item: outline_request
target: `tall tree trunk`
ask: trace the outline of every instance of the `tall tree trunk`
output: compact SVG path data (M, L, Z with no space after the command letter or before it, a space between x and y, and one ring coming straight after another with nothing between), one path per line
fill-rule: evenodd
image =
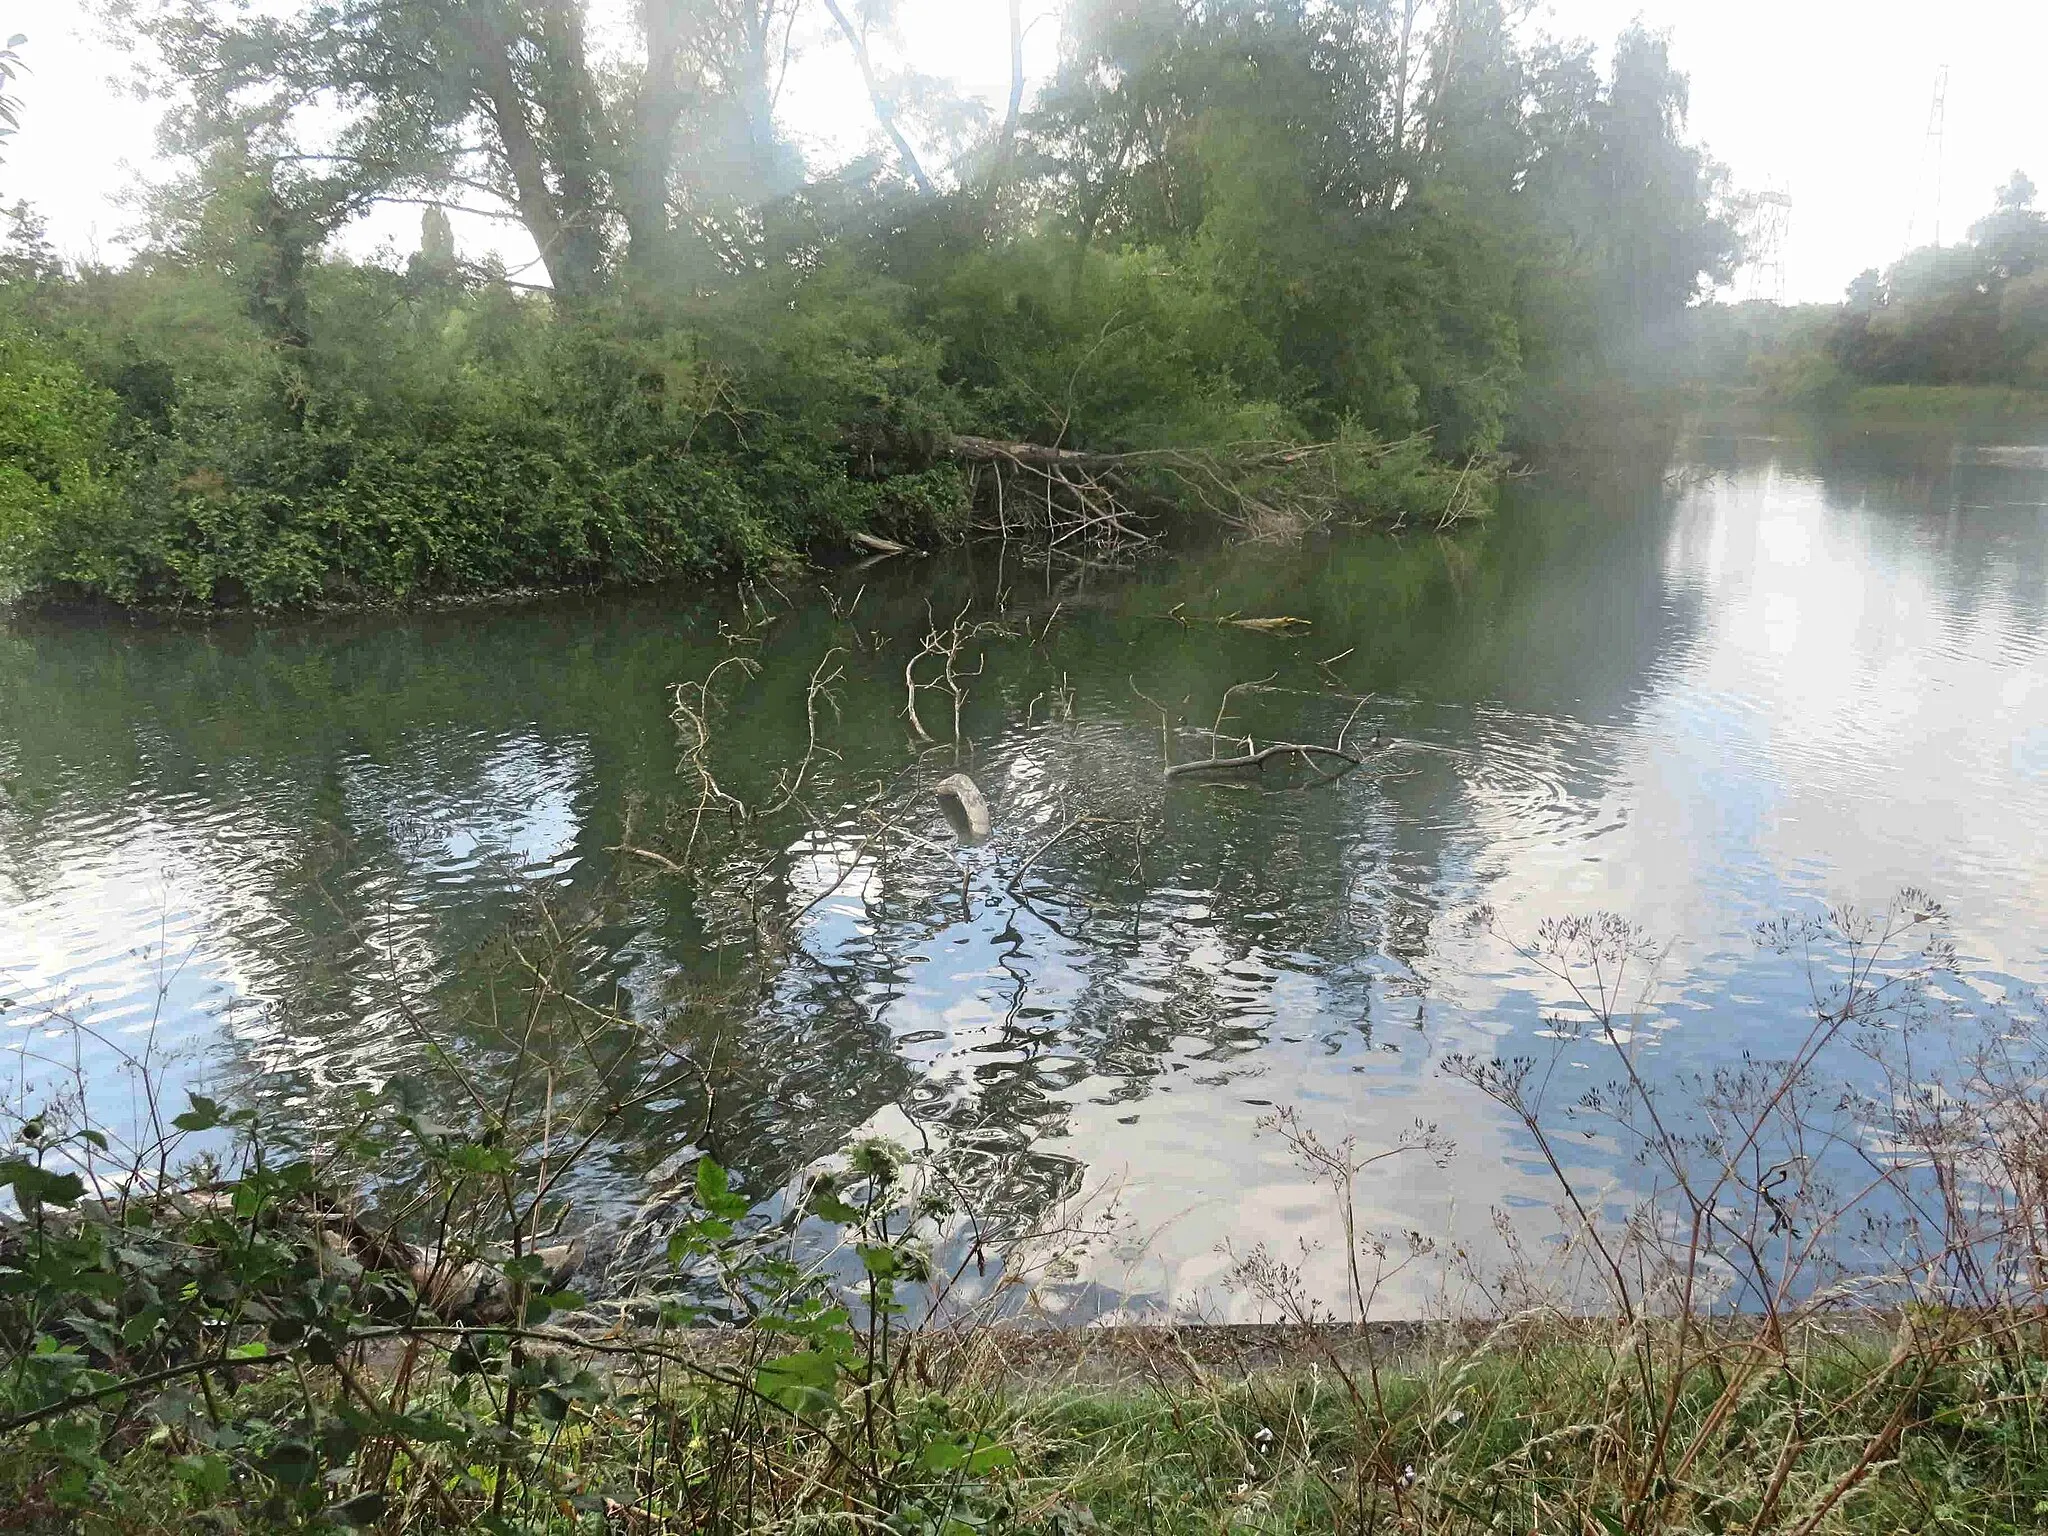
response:
M1420 0L1403 0L1402 22L1399 49L1398 71L1392 142L1397 156L1405 146L1408 100L1411 82L1411 55L1413 24Z
M607 246L604 151L607 134L588 65L581 0L541 0L536 8L541 24L542 58L535 72L535 90L559 186L558 206L568 266L578 275L578 293L592 292L601 284Z
M1013 171L1016 141L1025 83L1022 44L1021 0L1009 0L1008 9L1011 75L1007 107L995 154L991 163L985 196L984 233L993 238L1001 197Z
M772 199L784 191L774 116L774 93L770 86L770 53L773 43L773 5L765 0L751 6L744 26L742 76L739 88L740 102L755 179L755 193L765 199Z
M466 9L459 20L473 53L479 93L485 110L496 130L514 190L514 202L555 291L565 295L579 291L582 285L565 242L564 232L541 152L511 67L508 42L487 18Z
M618 180L621 208L627 227L627 264L642 271L659 269L673 243L668 204L669 184L674 160L675 138L686 98L679 72L683 38L682 0L642 0L647 63L633 104L631 140L622 146Z
M896 125L893 107L879 87L864 36L853 26L838 0L824 0L827 8L852 50L861 73L876 118L892 142L905 170L921 194L931 195L934 190L911 146Z
M513 186L515 208L536 246L554 292L565 299L581 298L595 292L600 283L602 226L587 152L579 170L563 176L564 196L559 199L549 180L549 167L527 97L512 67L512 42L489 17L465 7L457 21L471 49L478 97L495 130ZM587 100L588 80L565 87L572 96ZM572 190L581 194L580 206L569 197ZM580 61L580 33L575 54ZM567 125L548 123L556 131Z
M1021 0L1008 0L1008 19L1010 59L1010 87L997 162L1006 176L1014 152L1025 85Z

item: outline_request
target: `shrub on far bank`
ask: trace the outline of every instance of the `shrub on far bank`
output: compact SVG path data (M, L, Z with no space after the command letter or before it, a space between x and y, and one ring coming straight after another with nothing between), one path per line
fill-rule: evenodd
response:
M0 426L7 483L0 565L14 588L163 605L282 607L716 574L775 566L858 528L936 537L961 520L959 475L928 452L948 406L928 355L886 324L853 325L842 308L826 336L799 319L740 354L718 332L738 319L611 312L559 321L546 300L486 284L426 283L373 267L328 263L310 281L311 341L289 346L261 334L218 274L172 266L0 287L10 328Z
M92 524L117 503L119 488L107 472L108 446L118 404L111 393L94 385L77 366L28 332L12 329L0 331L0 596L13 584L36 581L53 542L64 540L64 529Z

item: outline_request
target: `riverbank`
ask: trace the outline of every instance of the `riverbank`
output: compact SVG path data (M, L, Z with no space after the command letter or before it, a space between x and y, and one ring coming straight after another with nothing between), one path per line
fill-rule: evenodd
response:
M562 307L481 274L412 275L337 259L304 261L301 323L279 336L249 317L232 275L182 263L142 270L74 270L0 240L0 593L103 600L126 607L286 612L550 589L774 576L861 539L931 547L979 532L1085 559L1122 558L1185 515L1260 536L1347 520L1440 527L1485 510L1495 478L1500 403L1462 409L1407 386L1356 399L1361 380L1319 389L1269 355L1250 323L1199 331L1215 348L1197 346L1186 317L1156 304L1151 267L1033 237L997 288L1035 287L1058 261L1052 311L1010 333L1004 294L951 295L949 267L908 288L834 265L757 272L712 296L692 290Z
M1825 390L1803 395L1764 385L1700 385L1682 392L1687 409L1712 413L1753 413L1766 416L1790 417L1820 425L1845 424L1897 430L1940 429L1971 435L2004 425L2040 429L2048 426L2048 390L1989 385L1860 385L1844 378Z
M1860 387L1845 397L1835 411L1840 417L1889 426L1950 424L1975 430L1993 424L2016 424L2038 429L2048 425L2048 391L1977 385L1889 385Z
M1925 1525L1995 1533L2037 1529L2048 1497L2048 1458L2039 1442L2048 1335L2036 1311L1805 1314L1787 1329L1690 1316L1640 1321L1536 1315L1444 1325L1015 1329L972 1324L889 1329L796 1309L735 1331L576 1331L551 1324L385 1325L367 1357L359 1340L331 1357L275 1320L242 1343L210 1345L218 1366L163 1379L95 1377L93 1410L22 1424L19 1359L0 1437L0 1489L12 1529L139 1535L203 1528L694 1532L865 1529L966 1533L1438 1531L1891 1533Z

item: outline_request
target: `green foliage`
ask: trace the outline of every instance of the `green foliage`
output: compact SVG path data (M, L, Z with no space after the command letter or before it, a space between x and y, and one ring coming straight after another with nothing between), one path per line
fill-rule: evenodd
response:
M80 366L26 341L14 345L7 406L13 459L43 476L10 484L6 570L28 587L100 593L123 602L295 605L716 573L771 565L856 527L925 533L958 521L958 478L929 457L947 402L932 378L930 352L890 327L886 311L820 304L743 348L747 315L732 312L656 326L632 314L558 320L543 301L502 291L436 294L377 268L328 263L308 270L309 347L279 346L214 273L194 268L110 275L41 296L36 309L103 382L95 389Z
M1882 384L1996 384L2034 388L2048 387L2048 216L2035 209L2035 184L2017 171L1998 195L1993 212L1971 228L1966 244L1913 250L1881 276L1867 272L1855 282L1826 340L1828 354L1848 373L1863 382Z
M124 1169L113 1197L88 1199L78 1168L106 1169L106 1138L37 1117L20 1126L0 1178L24 1218L0 1234L0 1478L19 1507L45 1507L83 1523L141 1530L193 1519L322 1528L474 1522L486 1530L580 1529L584 1519L628 1508L643 1527L748 1525L748 1507L852 1496L907 1531L983 1530L1008 1507L1000 1482L1016 1457L965 1394L946 1401L911 1388L894 1324L904 1310L896 1289L927 1274L914 1227L937 1209L902 1197L903 1152L874 1143L854 1148L844 1180L819 1182L807 1214L841 1229L861 1277L844 1291L829 1269L779 1252L712 1158L696 1163L695 1205L672 1218L666 1250L678 1287L660 1295L635 1342L565 1329L587 1302L560 1284L529 1223L547 1191L533 1145L436 1123L399 1090L367 1108L355 1137L314 1160L256 1117L195 1094L163 1151L189 1136L228 1133L232 1143L166 1183L159 1169ZM372 1220L337 1177L347 1155L396 1149L406 1158L411 1196L439 1214L437 1258ZM678 1341L709 1319L743 1322L747 1331L731 1363L679 1371ZM758 1456L791 1489L767 1493L729 1475ZM476 1223L494 1207L509 1223L498 1233Z
M0 570L15 587L146 604L274 608L762 570L865 531L926 543L986 525L1001 476L961 472L961 435L1107 454L1344 444L1301 527L1343 516L1403 521L1481 505L1527 366L1613 356L1681 311L1734 257L1719 171L1683 139L1685 86L1656 38L1631 29L1602 81L1586 50L1526 42L1502 4L1189 5L1169 0L1076 3L1057 76L950 189L908 188L861 165L808 181L773 129L771 59L784 0L748 0L684 24L667 3L634 11L646 57L593 73L582 3L487 9L423 0L252 13L212 0L134 0L123 11L153 44L189 172L155 196L148 249L124 271L63 270L28 233L0 261L0 319L23 361L10 409L23 473L0 493ZM553 293L535 293L461 257L441 198L495 197L535 241ZM418 252L366 263L327 255L329 239L380 199L427 200ZM1205 508L1191 481L1152 475L1149 507ZM924 88L930 122L965 122ZM2035 320L2015 288L2015 335Z
M8 37L4 46L0 46L0 143L18 132L20 105L19 99L8 93L12 82L25 68L18 49L27 41L24 34L16 33Z
M24 576L35 579L37 554L76 528L93 526L115 502L116 492L103 471L116 403L111 393L94 385L73 362L24 329L0 330L0 593Z

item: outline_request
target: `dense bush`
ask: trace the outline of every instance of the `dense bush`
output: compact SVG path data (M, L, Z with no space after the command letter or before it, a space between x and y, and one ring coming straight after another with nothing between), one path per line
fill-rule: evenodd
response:
M1073 6L1060 67L1035 104L935 181L895 137L908 186L869 161L808 179L744 78L761 60L710 67L672 51L666 0L637 15L625 89L590 75L581 4L508 11L485 28L451 0L378 0L357 14L288 6L266 21L200 0L135 8L159 61L181 173L156 192L146 250L123 270L65 269L25 221L0 261L0 322L14 340L1 572L12 586L146 603L272 607L761 569L864 530L924 541L956 534L1002 481L961 435L1104 455L1186 451L1207 456L1193 479L1117 467L1116 496L1198 508L1203 475L1310 499L1279 522L1461 515L1481 502L1525 368L1605 360L1727 270L1736 252L1716 168L1682 139L1685 86L1656 38L1632 28L1603 80L1586 48L1528 41L1496 1L1427 10L1373 0L1351 11L1139 0ZM495 196L536 242L552 293L460 261L438 197ZM417 253L351 262L328 253L350 218L388 197L429 202ZM1335 455L1310 488L1260 478L1275 444ZM1090 488L1046 477L1034 487L1083 526L1099 523ZM736 191L715 162L730 151L749 163Z
M6 355L7 567L16 582L44 590L80 589L127 601L284 605L709 573L776 563L854 527L942 530L960 511L958 476L930 457L951 403L933 361L881 306L807 303L749 342L744 311L661 320L623 311L559 318L546 299L488 284L422 286L397 273L336 261L309 273L309 346L274 346L235 308L232 284L213 271L169 264L10 291L16 331Z
M94 386L76 366L33 335L17 330L0 334L0 577L23 571L34 577L54 530L64 527L93 527L118 500L103 470L117 403L109 392Z

